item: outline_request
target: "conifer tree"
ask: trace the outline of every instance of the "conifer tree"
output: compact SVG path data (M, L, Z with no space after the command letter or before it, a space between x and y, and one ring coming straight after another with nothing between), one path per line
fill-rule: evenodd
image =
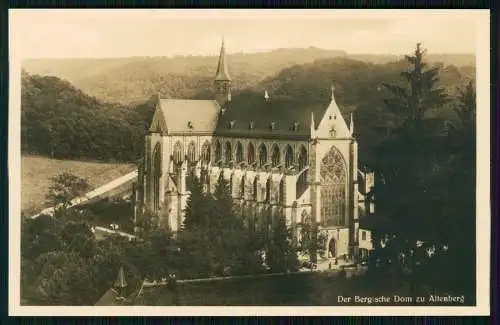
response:
M285 217L281 216L276 219L272 228L267 254L267 263L273 272L278 272L295 271L298 267L297 251L292 242L292 235L291 230L287 227Z
M186 207L184 213L183 229L192 229L196 227L207 228L208 224L206 207L209 203L204 193L203 192L201 183L197 177L193 177L189 184L190 195L189 196L186 203Z

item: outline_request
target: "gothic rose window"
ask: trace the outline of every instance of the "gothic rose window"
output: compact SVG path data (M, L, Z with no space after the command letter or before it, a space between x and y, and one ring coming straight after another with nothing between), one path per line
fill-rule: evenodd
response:
M345 225L346 203L346 188L347 184L346 173L346 166L343 158L339 151L336 148L332 147L322 160L320 171L321 179L321 213L322 219L326 226L341 226Z

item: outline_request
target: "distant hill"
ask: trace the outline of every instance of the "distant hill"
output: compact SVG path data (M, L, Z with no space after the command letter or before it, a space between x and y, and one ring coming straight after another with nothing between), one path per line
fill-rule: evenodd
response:
M124 105L104 103L97 99L86 94L69 83L56 77L50 77L34 76L23 72L22 79L21 102L21 148L23 153L42 155L57 158L85 159L94 159L112 161L133 161L140 157L140 152L143 146L142 138L147 122L144 117L151 112L141 113L141 105L132 109Z
M158 92L167 97L193 97L202 89L210 89L217 64L217 56L178 56L173 58L161 57L141 57L106 59L41 59L27 60L23 62L23 69L30 74L51 75L67 80L88 94L105 101L118 102L127 104L142 100ZM343 58L355 59L368 63L383 64L401 59L400 57L391 55L371 55L349 54L343 51L326 50L312 47L303 49L279 49L268 52L256 53L239 53L229 55L228 59L229 69L234 80L234 88L239 89L244 89L255 86L265 79L273 76L280 71L291 66L310 63L320 59ZM445 65L464 66L474 66L476 56L464 54L431 54L427 57L429 62L441 62Z
M161 59L129 62L126 66L112 69L113 73L105 73L85 79L92 91L83 92L67 81L54 77L35 76L24 72L22 80L22 152L40 154L61 158L133 161L141 156L144 132L153 112L152 95L158 92L170 97L212 99L212 79L216 60L205 66L207 58L199 58L201 63L190 68L196 72L186 75L178 72L187 68L190 58L185 58L184 67L171 67L176 73L167 73ZM408 63L402 60L382 64L352 59L345 56L330 58L320 58L305 64L292 64L285 58L272 64L276 67L289 62L288 66L272 74L264 69L265 64L256 65L259 69L247 65L248 73L242 68L243 54L240 61L236 60L231 61L236 87L233 97L234 101L248 105L263 100L264 90L268 91L271 101L279 98L280 102L306 107L312 104L328 105L331 95L331 86L335 84L335 96L345 118L349 122L350 112L354 112L355 132L360 144L359 159L369 164L374 159L372 150L384 136L384 132L395 122L394 112L388 112L382 101L390 94L380 90L381 83L401 83L400 73L409 68ZM458 87L462 87L470 80L475 78L475 67L446 65L442 63L430 63L440 67L439 84L445 88L453 100ZM451 102L439 111L429 112L428 117L450 120L456 118ZM106 103L101 99L120 100L124 103ZM89 92L99 93L95 97L89 96Z

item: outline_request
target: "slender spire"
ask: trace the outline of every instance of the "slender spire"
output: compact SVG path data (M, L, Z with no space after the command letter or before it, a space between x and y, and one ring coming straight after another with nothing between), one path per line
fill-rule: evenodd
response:
M267 90L265 90L265 92L264 97L267 102L269 100L269 96Z
M222 41L220 53L217 70L215 80L218 81L231 81L231 79L229 75L225 55L226 57L225 51L224 38L222 38Z
M334 101L335 99L334 94L335 88L332 84L331 89L331 100Z

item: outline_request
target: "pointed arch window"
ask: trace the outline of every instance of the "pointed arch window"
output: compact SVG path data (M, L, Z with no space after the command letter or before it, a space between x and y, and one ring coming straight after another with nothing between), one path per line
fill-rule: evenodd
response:
M287 145L285 153L285 166L287 169L293 166L294 162L294 153L292 147L289 145Z
M270 202L271 196L271 179L268 179L266 183L265 202Z
M272 167L276 167L280 164L281 158L279 146L276 144L273 145L272 156Z
M303 144L299 150L299 151L297 159L299 174L296 185L296 191L297 197L298 197L304 193L308 186L308 170L306 169L308 162L307 154L307 150L305 146Z
M266 164L268 159L267 156L267 149L265 144L263 143L262 143L259 148L259 163L261 167L265 165Z
M278 199L280 203L283 203L285 198L284 199L285 189L285 182L284 178L282 178L279 185L279 197Z
M162 160L161 153L162 155L161 144L157 143L153 151L153 184L152 188L153 192L153 207L155 214L159 210L160 206L160 182L162 174Z
M324 157L321 162L320 172L321 182L321 215L326 226L343 226L346 222L346 210L347 178L346 165L340 152L333 146L328 153Z
M196 162L196 145L194 141L191 141L188 146L187 153L187 158L188 160L191 164Z
M229 188L231 198L232 196L233 198L234 189L234 185L235 181L234 183L235 176L233 173L230 177Z
M175 163L178 164L182 163L184 159L183 154L183 147L181 142L179 141L177 141L174 146L173 154L173 158Z
M247 153L247 160L249 165L253 164L255 161L255 148L252 142L248 144Z
M239 163L243 162L243 147L241 143L242 142L238 142L236 146L236 162Z
M232 147L230 142L228 140L225 145L224 156L225 154L225 163L228 163L232 161Z
M210 162L211 154L211 150L210 143L207 141L205 141L202 147L201 154L202 163L207 164Z
M222 146L219 140L216 140L215 145L215 162L219 162L222 158Z
M243 176L240 183L240 197L243 198L245 197L245 184L246 178L247 177Z
M253 200L256 201L257 201L258 191L258 180L257 176L254 180L253 185Z
M298 159L299 170L301 170L307 166L307 159L308 161L307 154L307 150L304 145L302 145L299 152Z

